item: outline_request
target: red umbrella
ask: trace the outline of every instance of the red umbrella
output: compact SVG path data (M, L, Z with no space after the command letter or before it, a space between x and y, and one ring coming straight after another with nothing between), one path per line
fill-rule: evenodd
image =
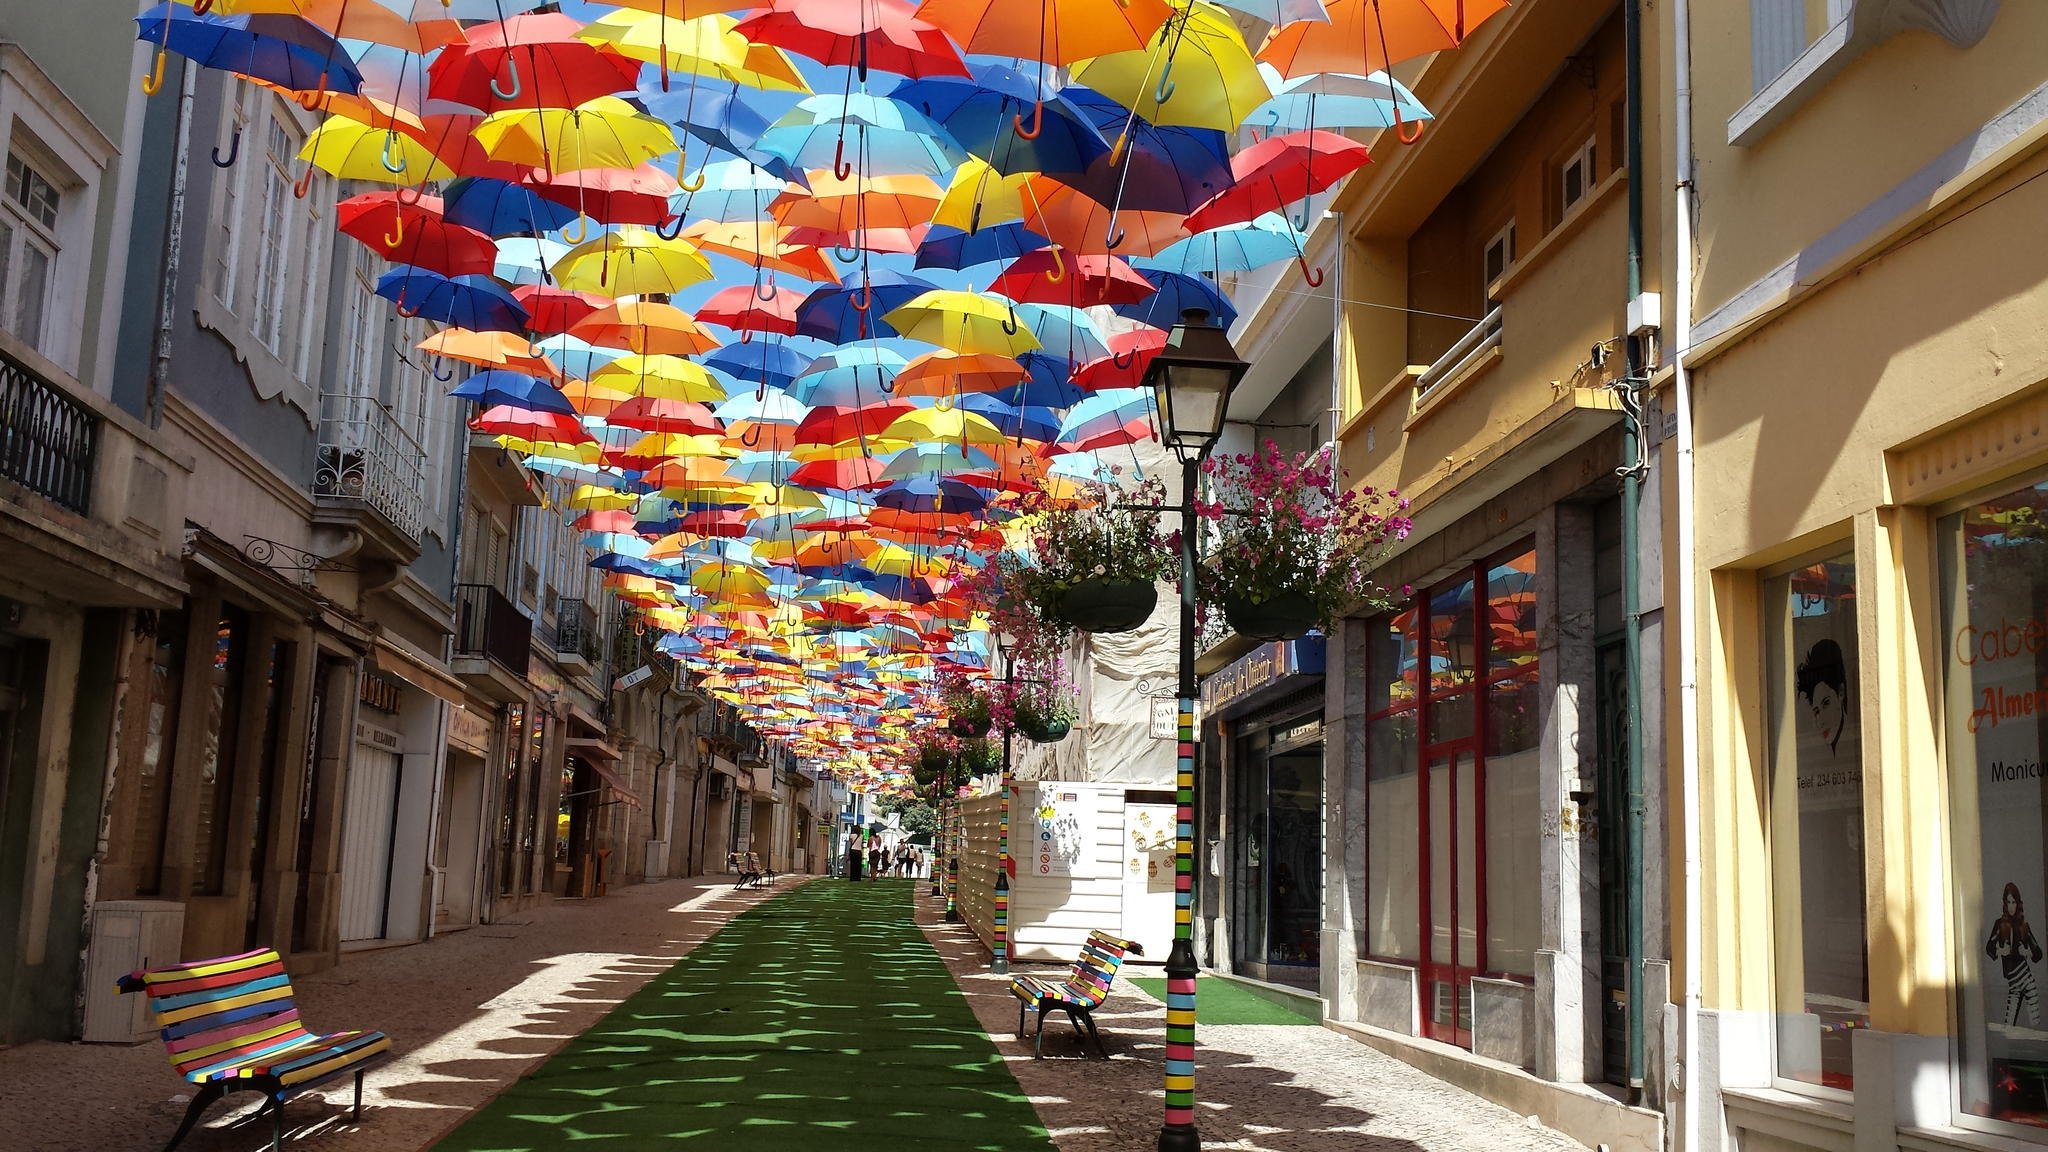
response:
M879 477L886 466L884 461L871 457L856 457L847 459L826 459L809 461L795 468L788 479L792 485L818 489L853 489L884 483ZM807 530L821 530L817 524L806 525Z
M1234 184L1197 206L1187 217L1187 230L1197 233L1231 224L1245 222L1326 189L1370 161L1366 146L1334 132L1312 129L1267 137L1232 156Z
M904 404L872 404L854 408L825 406L812 409L798 425L795 442L799 444L834 445L877 434L900 417L915 410L914 405Z
M673 175L650 164L631 169L591 168L556 173L550 182L527 181L537 195L569 208L577 209L601 223L658 226L673 218L668 199L681 190Z
M953 41L937 27L917 17L913 6L903 0L862 0L857 4L839 0L774 0L768 7L741 21L733 30L753 42L787 49L828 65L855 68L864 81L870 68L914 78L944 75L971 77Z
M1023 255L1004 268L989 288L1016 301L1079 306L1128 304L1139 302L1156 292L1156 288L1120 257L1105 255L1073 255L1050 246Z
M519 15L466 29L465 43L444 48L428 67L428 95L488 112L511 108L574 107L597 97L635 88L640 62L577 38L583 23L561 13Z
M606 418L608 424L651 432L686 434L722 434L725 430L709 408L700 403L646 396L637 396L618 405Z
M712 537L738 538L745 535L747 530L746 512L741 510L715 510L689 513L682 518L678 527L680 532Z
M512 295L529 313L528 327L537 335L559 335L568 331L593 313L610 307L615 303L611 298L587 292L575 291L544 285L520 285L512 289Z
M576 444L588 442L592 439L575 416L500 405L487 410L470 422L470 427L476 431L493 435L507 435L530 441Z
M636 535L644 535L634 514L626 510L592 510L584 513L573 521L571 527L578 531Z
M473 138L474 129L484 118L483 114L458 112L422 115L423 132L412 133L445 165L459 175L485 177L514 182L522 180L528 170L520 165L492 159Z
M803 226L790 227L784 235L784 242L791 245L805 245L818 248L833 247L854 248L875 253L910 254L917 252L929 230L929 224L922 224L909 228L876 228L870 227L842 230Z
M759 332L793 336L797 329L797 310L805 298L797 292L777 290L769 300L762 301L753 284L747 283L721 289L696 309L695 316L700 323L715 323L741 332Z
M1160 329L1146 327L1113 334L1106 341L1113 355L1085 363L1072 375L1071 380L1076 386L1089 391L1117 388L1144 387L1144 377L1150 363L1164 345L1168 333Z
M1094 451L1149 439L1153 436L1150 417L1142 417L1134 419L1115 429L1084 439L1073 445L1075 451Z
M415 194L410 188L366 193L344 199L337 206L337 227L391 262L423 267L447 276L490 274L496 264L497 244L485 233L443 221L441 198Z

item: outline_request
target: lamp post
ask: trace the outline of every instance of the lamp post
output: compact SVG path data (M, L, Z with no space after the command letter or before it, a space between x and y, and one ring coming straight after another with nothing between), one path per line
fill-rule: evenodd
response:
M1194 776L1199 740L1194 718L1196 683L1195 497L1202 462L1221 437L1230 393L1249 368L1204 309L1186 310L1147 369L1146 385L1153 390L1162 439L1182 462L1181 515L1181 559L1177 725L1175 912L1173 943L1165 963L1167 985L1164 1122L1157 1145L1160 1152L1195 1152L1201 1147L1194 1111L1194 1058L1197 966L1192 945Z
M1009 970L1008 910L1010 896L1010 854L1009 845L1011 808L1012 726L1007 724L1003 727L1002 746L1001 787L1002 802L1000 810L998 874L995 881L993 897L993 931L992 956L989 971L995 974L1007 974ZM1004 663L1004 684L1012 683L1013 672L1006 653L1017 641L1006 631L997 635L997 653Z

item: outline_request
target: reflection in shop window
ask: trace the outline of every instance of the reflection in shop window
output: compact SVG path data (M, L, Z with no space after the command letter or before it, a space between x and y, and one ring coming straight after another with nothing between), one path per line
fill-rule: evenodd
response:
M1960 948L1960 1105L1965 1114L2048 1127L2048 1021L2044 1021L2039 988L2048 929L2034 921L2048 905L2048 785L2041 770L2048 744L2048 571L2048 484L2041 483L1976 505L1944 521L1942 537L1946 629L1946 726L1951 785Z
M1854 555L1845 554L1770 579L1765 586L1768 697L1770 714L1770 827L1775 923L1778 1076L1782 1079L1846 1090L1852 1086L1851 1046L1854 1029L1869 1027L1865 934L1862 776L1859 727L1853 687L1857 648Z

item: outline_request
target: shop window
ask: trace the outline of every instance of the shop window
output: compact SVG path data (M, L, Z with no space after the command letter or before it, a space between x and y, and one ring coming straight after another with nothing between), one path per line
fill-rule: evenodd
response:
M236 792L237 744L249 623L247 613L231 605L223 607L202 674L208 678L202 721L205 726L197 767L196 825L193 846L193 894L220 895L225 891L225 870L229 859L228 838Z
M171 789L170 775L176 740L188 618L183 611L165 611L158 615L153 645L153 657L146 687L145 733L136 768L135 816L129 843L129 857L136 870L134 889L137 895L157 895L161 892L162 860Z
M1854 556L1845 553L1768 579L1765 584L1769 766L1768 820L1774 918L1774 965L1777 1000L1777 1074L1779 1079L1846 1090L1852 1086L1852 1032L1869 1026L1864 879L1862 774L1859 726L1855 700L1857 642Z
M1944 593L1947 607L1946 728L1954 833L1959 962L1960 1107L1966 1115L2048 1127L2048 1013L2043 1012L2040 990L2048 926L2036 922L2048 905L2048 752L2048 551L2048 482L1968 507L1942 523Z
M1485 860L1483 870L1488 967L1506 973L1533 975L1535 947L1539 938L1540 889L1539 821L1530 817L1539 809L1540 694L1537 674L1530 673L1490 685L1487 690L1487 736L1484 763Z

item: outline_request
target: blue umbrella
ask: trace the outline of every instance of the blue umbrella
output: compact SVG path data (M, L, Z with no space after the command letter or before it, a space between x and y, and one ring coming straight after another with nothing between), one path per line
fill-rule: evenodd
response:
M1174 243L1154 256L1133 258L1132 263L1146 268L1163 269L1190 275L1253 270L1275 262L1297 258L1303 250L1304 236L1278 213L1266 213L1247 223L1230 225L1205 232Z
M1015 305L1017 319L1035 333L1045 351L1064 356L1074 363L1085 363L1111 354L1094 322L1083 308L1060 304L1019 303Z
M1115 314L1161 329L1171 328L1187 308L1206 309L1224 328L1233 323L1237 315L1235 306L1205 277L1160 269L1139 269L1140 275L1158 290L1142 301L1110 306Z
M578 214L575 209L539 196L527 187L492 178L462 177L450 182L443 191L443 219L450 223L466 226L494 237L537 234L559 230L575 220Z
M398 265L381 275L375 284L375 294L395 302L402 315L420 315L437 322L478 331L492 330L512 332L524 331L528 318L527 311L496 278L481 275L445 276L436 271L409 265Z
M804 183L803 173L781 159L755 147L755 143L769 127L770 118L748 100L764 98L764 94L748 92L744 98L737 82L726 92L710 92L678 86L663 94L653 81L643 81L639 94L649 113L674 125L712 147L754 163L779 178Z
M704 165L698 175L702 182L696 191L682 191L670 196L670 210L692 221L740 222L767 218L769 205L784 189L786 181L748 160L729 160Z
M889 93L891 98L914 107L944 127L960 145L1004 175L1025 172L1080 175L1094 161L1109 154L1111 145L1090 118L1058 95L1044 93L1037 81L1001 64L971 65L972 78L940 76L908 81ZM1027 139L1015 130L1018 115L1030 115L1041 100L1044 118L1037 137Z
M917 173L939 179L965 159L945 129L915 110L885 97L856 92L844 95L809 96L761 135L756 148L810 171L849 165L869 173Z
M702 359L704 365L722 370L737 380L764 383L785 389L811 364L812 359L781 344L764 341L727 344Z
M1080 178L1066 180L1102 204L1134 209L1185 213L1234 183L1229 161L1230 145L1223 132L1207 129L1152 125L1107 96L1076 84L1061 90L1061 96L1088 118L1107 139L1127 133L1125 152L1113 167L1107 155L1095 161Z
M860 340L892 336L897 333L880 318L936 286L927 281L887 269L862 276L859 283L825 285L813 290L796 310L797 335L813 337L839 345ZM865 300L865 309L858 307Z
M363 79L350 54L332 37L302 18L282 14L202 15L185 6L163 2L137 17L138 39L181 54L204 67L235 72L291 90L356 94ZM154 80L161 84L161 67Z
M957 402L957 407L984 417L999 430L1012 437L1041 442L1050 442L1058 438L1061 422L1060 413L1050 407L1018 407L994 395L981 393L964 395Z
M877 506L912 513L933 513L937 512L978 514L987 508L989 501L987 493L964 481L937 476L920 476L896 481L877 493Z
M1275 95L1250 113L1245 124L1270 134L1316 128L1388 128L1397 124L1432 119L1432 113L1405 87L1382 71L1365 75L1346 73L1318 73L1285 80L1269 64L1258 65Z
M1070 381L1077 364L1068 357L1034 350L1017 358L1030 374L1030 379L1016 386L987 394L1013 405L1052 408L1067 408L1088 394Z
M972 232L945 225L932 225L917 250L915 267L922 268L965 269L980 264L1011 260L1026 253L1047 247L1051 243L1046 237L1029 230L1020 220L985 226Z
M533 411L550 412L573 416L577 413L563 394L552 384L539 378L503 369L493 369L475 373L449 394L454 397L471 400L484 407L506 405Z

